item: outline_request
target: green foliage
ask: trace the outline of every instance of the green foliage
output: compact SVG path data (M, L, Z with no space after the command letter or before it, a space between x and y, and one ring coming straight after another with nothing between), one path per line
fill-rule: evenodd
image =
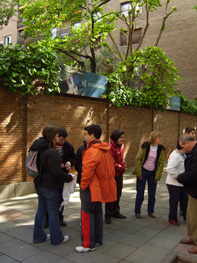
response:
M9 45L5 48L0 44L0 75L3 79L4 87L8 90L13 92L17 92L21 95L31 94L33 95L43 90L48 94L50 94L56 91L59 91L58 82L59 81L58 72L59 67L57 57L55 53L51 50L39 45L32 45L25 47L18 44L15 46Z
M18 1L16 0L1 0L0 3L0 29L2 29L2 26L7 25L9 20L17 11L17 10L16 6L18 5Z
M197 101L193 100L191 100L189 101L186 97L185 95L178 95L181 99L181 108L180 110L181 112L190 114L197 115Z
M176 81L181 78L178 75L178 71L171 60L164 54L160 48L150 46L145 49L145 51L139 50L133 53L127 60L120 63L116 71L108 76L109 84L109 99L115 106L120 107L126 105L132 108L138 107L153 108L165 111L168 104L168 100L169 96L181 96L181 112L193 114L197 114L197 103L194 101L189 101L184 95L178 95L174 88Z
M24 25L27 25L26 31L28 31L31 36L37 37L41 35L45 40L45 45L52 47L56 52L64 54L67 57L66 62L74 63L84 69L84 60L88 60L90 65L91 72L96 72L95 50L102 45L103 40L107 37L108 33L114 30L115 26L116 16L115 18L116 11L112 12L103 13L103 6L111 0L93 0L89 2L86 0L78 1L46 0L37 0L33 1L27 0L23 0L24 6L22 16L25 20ZM51 30L59 27L63 28L67 26L69 27L69 36L50 38L52 34ZM81 25L79 27L75 28L73 24L80 21ZM71 21L71 24L67 21Z

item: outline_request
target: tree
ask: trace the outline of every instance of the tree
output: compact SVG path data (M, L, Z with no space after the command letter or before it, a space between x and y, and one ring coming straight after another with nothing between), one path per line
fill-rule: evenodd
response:
M156 10L160 7L162 7L161 2L160 0L143 0L145 1L137 0L131 0L129 1L128 1L126 6L124 10L116 14L119 20L123 22L125 26L123 27L125 28L120 28L120 32L125 35L126 35L127 39L126 52L124 53L120 50L119 46L116 42L112 34L110 33L109 32L109 36L112 42L112 46L111 46L106 42L105 44L117 58L121 61L127 60L128 57L134 52L140 49L140 48L147 33L147 32L149 25L150 12L154 12ZM136 21L140 13L140 8L143 8L143 12L145 12L145 24L141 38L135 50L133 50L133 46L132 42L134 31L136 27ZM168 17L172 14L178 9L175 7L170 11L168 11L168 7L169 3L173 0L166 0L165 9L165 14L162 20L162 23L160 27L156 41L152 44L155 46L158 46L162 33L165 29L165 23Z
M1 30L3 26L8 24L9 19L17 12L18 2L18 0L0 0L0 28Z
M44 1L46 0L34 0L36 1L23 2L28 4L23 7L23 12L22 17L26 18L25 25L28 25L27 31L34 36L42 35L44 39L44 43L60 53L65 55L71 61L66 61L70 64L76 64L82 68L84 68L84 60L89 60L90 64L91 72L96 72L96 58L95 54L96 50L102 43L103 39L106 39L108 33L114 30L116 18L115 17L115 12L103 13L103 6L111 0L93 0L90 2L85 0L81 1L64 1L60 0L56 1L52 0ZM65 38L57 37L51 40L51 30L56 27L64 27L65 21L71 21L71 29L68 36L63 37ZM83 21L79 27L75 28L74 23Z

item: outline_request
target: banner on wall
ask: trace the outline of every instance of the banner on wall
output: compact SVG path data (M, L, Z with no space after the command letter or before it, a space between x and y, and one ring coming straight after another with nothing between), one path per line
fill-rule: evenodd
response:
M66 67L61 69L60 76L62 80L61 82L60 80L59 86L61 90L61 93L73 94L78 95L91 97L98 98L106 98L107 92L107 77L93 73L80 70L70 67Z
M174 97L170 97L168 100L168 101L170 105L170 106L167 107L167 109L171 110L180 111L181 102L181 98L178 96L172 96Z

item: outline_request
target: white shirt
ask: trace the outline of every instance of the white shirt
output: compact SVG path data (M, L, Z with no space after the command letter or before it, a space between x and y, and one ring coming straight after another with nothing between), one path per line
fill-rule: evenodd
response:
M168 174L166 178L166 184L173 185L181 187L183 187L183 185L179 183L176 179L179 174L183 173L185 169L184 170L184 165L185 155L181 154L179 150L175 149L170 155L168 160L168 164L166 170Z

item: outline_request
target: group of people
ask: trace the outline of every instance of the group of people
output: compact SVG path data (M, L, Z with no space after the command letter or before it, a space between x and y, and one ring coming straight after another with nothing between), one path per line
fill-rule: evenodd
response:
M40 158L37 166L40 167L40 174L35 180L35 186L38 196L38 209L35 218L33 241L37 243L46 241L50 239L51 244L55 245L67 242L69 238L68 236L63 236L60 226L66 226L66 222L63 219L63 209L59 209L62 202L62 192L64 184L75 180L75 176L69 173L69 168L75 164L75 169L78 173L77 180L80 186L81 212L81 246L74 248L78 252L86 252L95 250L97 245L102 245L103 235L103 216L102 203L105 203L105 224L111 224L113 218L126 219L126 216L120 213L120 201L123 185L123 177L126 167L123 157L124 151L124 142L125 136L122 130L114 130L111 135L109 144L100 140L102 132L101 127L97 125L89 125L84 128L84 142L75 155L73 146L66 140L67 132L63 127L59 129L52 125L49 125L43 128L43 136L36 140L29 149L32 150L40 150ZM168 161L166 184L170 195L169 202L169 222L175 226L179 225L177 218L177 209L179 201L180 203L180 209L184 219L187 223L188 234L188 238L182 239L180 243L189 244L197 244L197 226L194 219L196 212L194 213L197 196L196 192L197 178L197 145L194 138L195 134L194 128L192 131L186 130L187 135L183 135L177 143L177 147L171 154ZM152 218L156 218L154 211L157 182L160 180L165 162L164 155L165 148L162 144L162 134L156 131L152 131L147 139L141 146L136 156L135 171L137 178L136 188L135 215L137 219L142 218L141 213L141 208L144 198L144 194L146 183L148 183L148 204L147 209L148 215ZM197 254L197 246L189 249L189 252ZM46 234L44 227L49 227L50 234ZM187 201L188 197L189 192L189 202ZM186 209L187 211L187 221L186 218Z

